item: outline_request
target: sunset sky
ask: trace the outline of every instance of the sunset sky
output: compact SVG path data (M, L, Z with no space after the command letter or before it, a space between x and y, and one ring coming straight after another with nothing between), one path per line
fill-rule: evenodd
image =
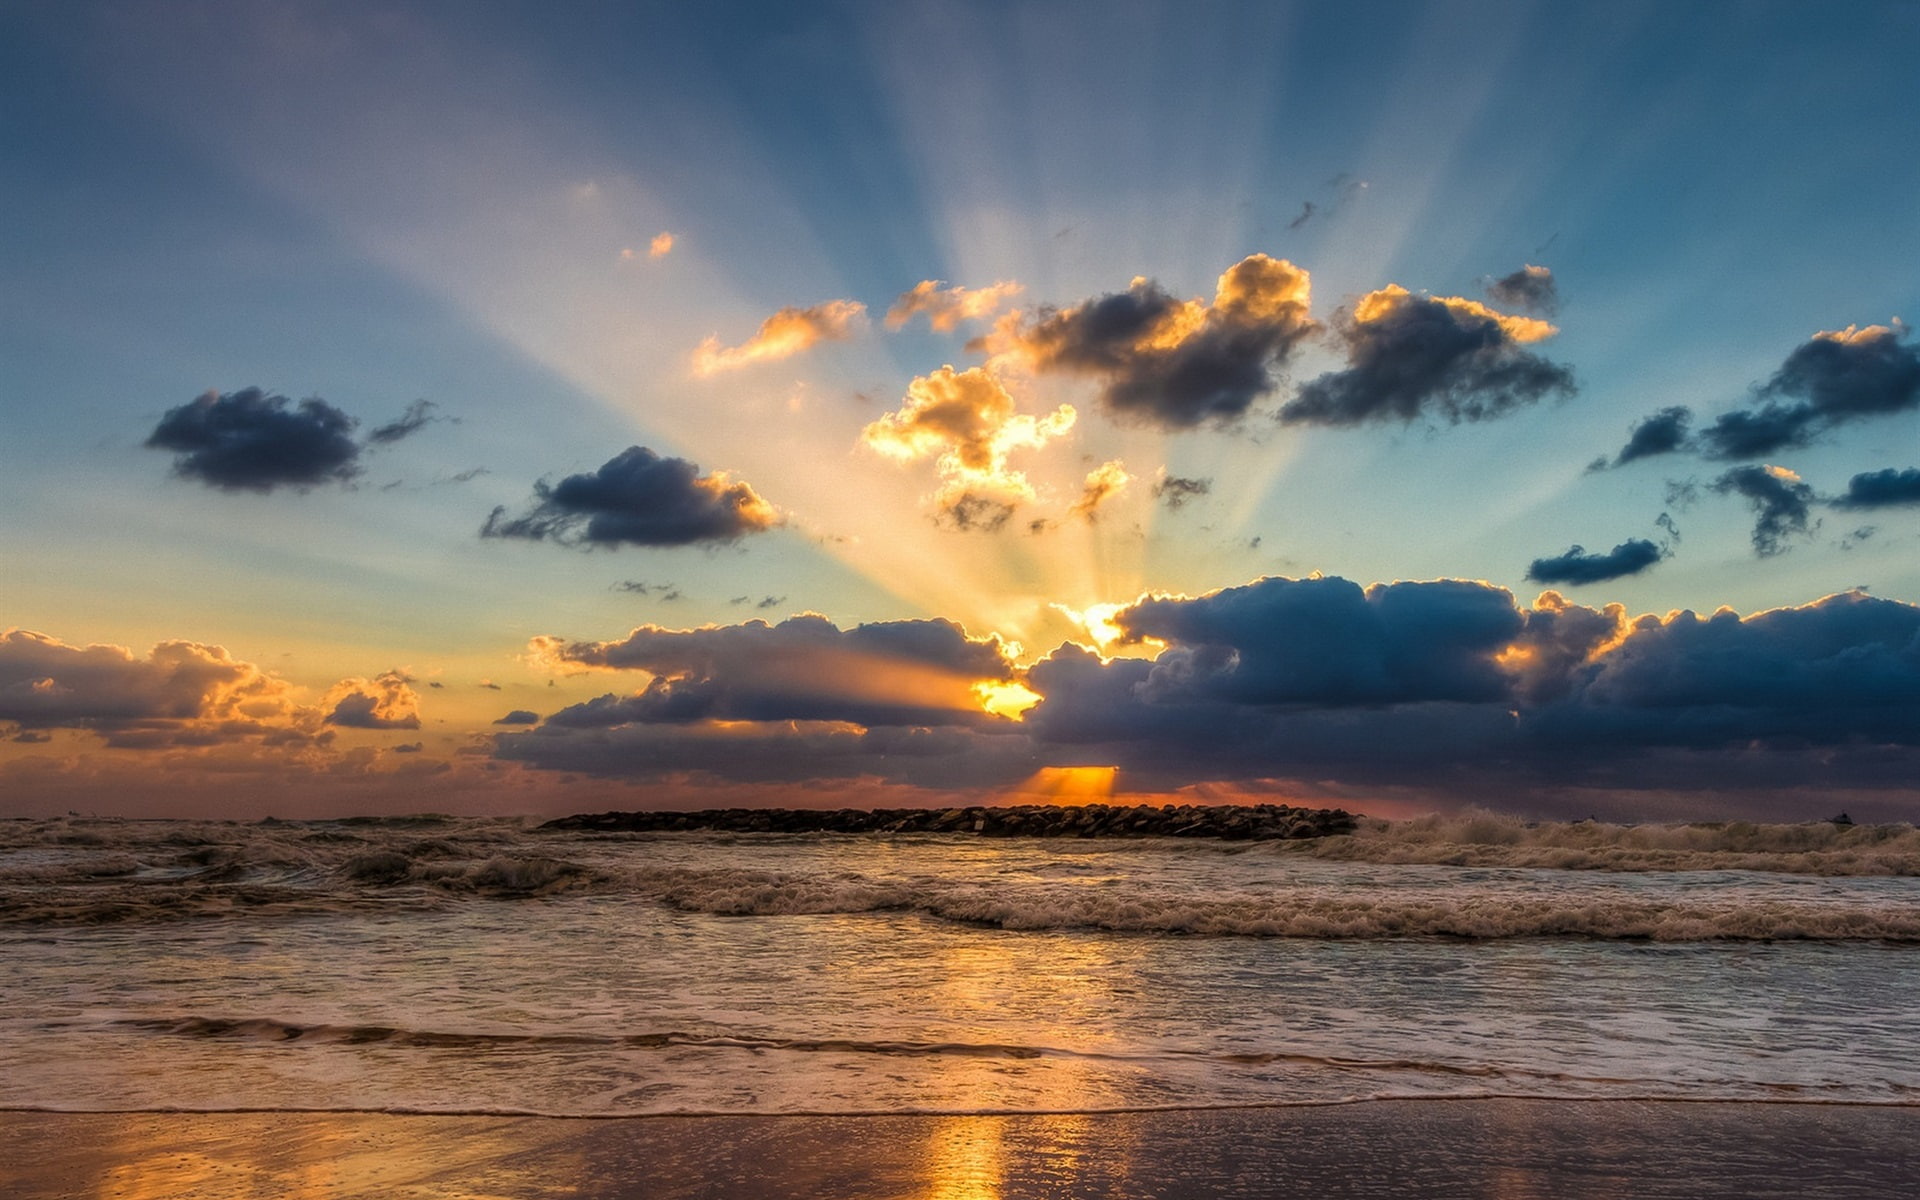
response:
M1920 5L1892 4L982 4L0 3L0 812L239 815L1081 800L1274 800L1397 814L1470 804L1545 816L1920 818L1920 346L1906 322L1920 314Z

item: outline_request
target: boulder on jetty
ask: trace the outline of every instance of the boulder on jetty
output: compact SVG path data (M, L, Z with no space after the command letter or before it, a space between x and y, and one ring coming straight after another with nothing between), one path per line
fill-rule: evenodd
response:
M1343 810L1271 805L1089 805L970 806L945 809L842 809L838 810L738 808L691 811L632 811L574 815L546 822L540 829L595 832L717 831L751 833L815 833L882 834L927 833L1038 837L1198 837L1237 840L1304 839L1351 833L1357 828L1357 817Z

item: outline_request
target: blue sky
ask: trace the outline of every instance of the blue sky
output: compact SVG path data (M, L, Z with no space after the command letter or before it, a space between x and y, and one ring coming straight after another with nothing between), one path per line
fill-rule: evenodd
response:
M1816 815L1830 800L1909 817L1920 688L1920 382L1909 321L1920 308L1920 126L1910 94L1920 23L1913 5L922 5L0 4L0 630L0 773L8 809L257 812L611 807L614 803L922 803L1046 794L1061 767L1118 767L1109 785L1139 798L1295 798L1387 812L1472 802L1543 813ZM1678 407L1667 452L1615 462L1639 422ZM1544 613L1578 612L1606 625L1547 655ZM944 327L899 303L921 283L951 307ZM1448 580L1472 586L1363 592L1335 587ZM1727 413L1761 436L1733 453Z

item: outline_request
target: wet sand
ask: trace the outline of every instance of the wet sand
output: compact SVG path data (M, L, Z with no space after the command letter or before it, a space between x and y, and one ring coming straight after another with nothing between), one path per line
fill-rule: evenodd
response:
M598 1200L757 1200L762 1197L957 1200L1033 1198L1366 1197L1452 1198L1718 1197L1881 1198L1904 1193L1920 1175L1920 1108L1702 1103L1464 1100L1371 1102L1331 1107L1059 1116L709 1117L579 1119L341 1114L0 1114L0 1194L18 1200L390 1197L394 1200L459 1200L559 1196Z

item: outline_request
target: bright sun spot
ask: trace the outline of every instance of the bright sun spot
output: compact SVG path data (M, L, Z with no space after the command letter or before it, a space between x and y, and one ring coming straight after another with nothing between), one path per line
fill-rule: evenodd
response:
M1010 681L981 681L973 684L972 690L984 710L995 715L1018 721L1022 719L1026 711L1039 703L1042 697L1022 684Z
M1127 606L1122 604L1108 603L1093 604L1084 609L1076 610L1057 603L1051 606L1064 615L1083 630L1093 640L1096 649L1104 653L1124 636L1124 632L1112 619Z

